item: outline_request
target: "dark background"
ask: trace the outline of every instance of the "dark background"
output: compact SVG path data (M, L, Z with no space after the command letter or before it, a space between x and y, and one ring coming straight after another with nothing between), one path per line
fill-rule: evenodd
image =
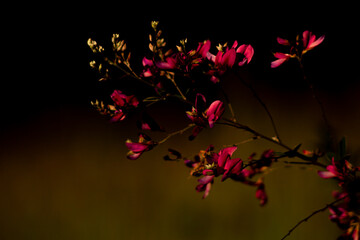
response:
M0 239L213 239L221 237L237 237L241 239L279 239L299 220L332 200L331 191L336 188L335 183L321 179L316 174L317 169L279 166L265 176L270 201L267 207L260 208L254 196L254 189L229 181L221 183L217 181L208 199L204 200L194 190L196 180L188 177L188 170L180 163L172 163L161 161L167 148L176 145L189 158L212 142L219 147L251 137L245 133L234 134L232 130L219 126L217 131L205 131L196 141L189 143L180 135L136 161L127 160L124 142L127 138L136 139L134 119L130 118L120 124L111 124L91 108L90 101L102 94L102 85L88 65L93 56L86 43L88 38L92 37L102 43L110 42L112 33L119 33L127 42L133 54L133 64L139 66L147 48L147 41L151 20L158 20L170 47L185 37L194 44L208 38L215 44L237 40L241 43L250 43L255 49L254 59L244 73L253 83L272 111L282 137L291 147L303 142L305 148L312 149L322 144L321 131L321 115L295 63L288 62L277 69L270 69L270 62L274 59L271 54L277 46L276 37L290 38L308 29L318 36L325 34L325 41L306 55L305 63L306 71L318 89L331 123L336 129L336 137L345 136L349 139L349 150L357 155L359 148L359 103L357 27L358 19L350 6L317 5L308 3L274 6L269 4L217 3L119 3L115 5L91 4L80 6L25 6L13 14L11 20L17 23L3 28L3 58L0 101L2 110L0 132L1 153L0 180L1 201L0 206ZM241 121L271 135L271 128L264 112L248 91L238 83L225 83L225 87L236 106L235 110ZM327 217L328 213L324 211L292 233L292 239L333 239L340 233ZM168 129L178 129L177 124L183 115L172 109L166 111L154 107L160 122L167 125ZM253 142L237 150L238 157L246 158L251 152L275 147L265 142Z

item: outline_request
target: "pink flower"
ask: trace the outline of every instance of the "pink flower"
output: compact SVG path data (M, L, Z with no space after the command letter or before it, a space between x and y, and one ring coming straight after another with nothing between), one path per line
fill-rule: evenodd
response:
M273 55L278 59L272 62L271 63L271 68L275 68L279 66L288 60L292 57L290 54L280 53L281 52L277 52Z
M128 139L125 144L129 151L127 154L127 158L131 160L135 160L139 158L143 153L152 149L156 144L155 142L151 140L151 138L144 134L141 134L140 133L138 142L132 142L132 141Z
M230 68L234 65L236 58L236 52L234 48L229 49L231 50L227 49L226 48L225 52L219 51L216 56L215 59L215 65L219 66L217 67L225 69L226 67Z
M327 171L318 171L318 175L323 178L332 178L336 177L340 179L340 180L344 180L344 178L348 169L347 168L346 163L345 166L339 166L341 165L337 162L335 162L335 158L333 156L332 160L332 164L326 167ZM347 162L346 159L345 161Z
M220 150L216 159L217 165L216 174L219 175L223 174L221 181L225 181L227 178L231 177L235 177L241 174L241 173L243 169L243 162L240 158L232 159L231 158L232 154L236 151L237 147L233 146L234 147L228 147Z
M252 46L249 44L243 44L237 48L236 51L238 57L239 55L238 65L241 66L245 65L246 64L250 63L251 60L254 54L254 50ZM232 48L236 48L238 43L235 41L232 47ZM240 54L241 56L241 57L239 56Z
M130 108L134 107L134 108L138 106L139 102L135 96L133 95L128 96L124 94L119 90L113 90L115 91L111 94L111 98L114 102L115 106L112 106L113 114L112 113L112 118L110 120L111 122L122 121L126 116L126 111Z
M110 118L110 122L115 123L113 122L121 121L125 119L126 115L121 109L117 109L119 110L115 110L113 114L111 120Z
M154 68L153 70L154 63L151 59L147 59L145 56L142 61L142 63L145 69L144 70L142 74L145 77L150 77L154 75Z
M199 179L198 180L198 181L200 184L196 186L196 191L199 192L204 192L203 199L207 197L208 196L211 189L211 185L213 184L215 175L207 175L209 176L205 176Z
M211 45L211 44L210 40L207 40L201 43L199 43L199 45L197 49L197 53L201 55L204 59L208 57L209 52Z
M229 177L236 176L240 175L243 169L243 161L239 158L235 158L237 159L228 159L225 164L224 169L225 171L221 180L222 181L223 181Z
M206 58L210 61L216 65L206 73L211 76L211 81L215 83L219 82L219 75L223 75L227 70L231 68L236 64L239 66L243 66L251 61L254 54L254 50L251 45L244 44L238 47L238 43L239 42L235 41L231 48L229 48L224 46L220 46L217 54L215 55L208 52L206 54ZM205 49L208 50L208 48Z
M323 178L327 179L328 178L337 178L339 181L339 186L342 186L345 182L347 180L351 177L351 175L355 174L355 172L359 170L359 167L353 167L351 163L349 161L345 160L339 161L335 161L335 159L333 156L332 160L332 164L326 167L327 171L318 171L318 175Z
M163 61L155 62L156 67L163 70L175 69L177 64L176 60L175 55L174 56L168 57Z
M267 203L268 199L267 195L265 191L265 186L262 179L260 178L256 183L257 189L255 194L256 198L260 200L260 205L263 206Z
M322 43L325 37L324 35L316 39L316 36L311 32L307 30L305 31L304 31L302 35L303 35L303 48L304 46L303 54L308 51L312 49Z
M134 95L128 96L124 94L119 90L114 90L114 91L111 95L111 97L114 102L117 106L122 107L130 106L137 107L139 103L139 102L135 96Z
M223 102L219 101L221 100L217 100L213 102L206 111L206 115L210 128L212 128L213 127L215 122L221 117L225 110Z
M311 32L307 30L303 32L302 36L302 42L301 44L299 34L296 38L296 41L292 42L289 41L289 40L278 37L277 38L277 42L281 45L290 47L289 53L285 53L277 52L273 55L278 59L272 62L271 63L271 68L275 68L279 66L291 58L297 58L300 62L301 60L303 55L308 51L312 49L322 43L325 37L326 36L322 36L317 39L315 35Z
M190 137L191 140L194 139L203 128L206 127L206 120L208 123L210 128L212 128L217 120L219 120L225 110L223 102L219 100L214 101L209 107L209 108L204 111L204 107L206 104L206 100L204 96L202 94L198 93L196 96L195 103L195 107L192 107L192 111L187 111L186 113L188 117L192 122L196 124L196 126L194 127L192 135Z
M237 149L236 145L231 147L229 147L221 149L218 154L218 158L217 161L218 167L223 168L224 168L226 163L228 159L230 159L232 155Z

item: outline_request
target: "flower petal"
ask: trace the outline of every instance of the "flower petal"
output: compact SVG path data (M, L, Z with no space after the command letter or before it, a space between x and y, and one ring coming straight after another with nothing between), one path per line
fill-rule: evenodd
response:
M142 63L144 67L147 66L153 66L153 61L149 59L148 60L145 56L142 61Z
M333 173L329 171L318 171L318 174L320 177L325 179L330 178L336 177L337 176Z
M225 109L223 102L219 101L221 100L216 100L210 105L206 112L206 114L209 124L210 128L212 128L213 127L215 122L220 118L223 113Z
M210 40L207 40L203 43L199 43L198 52L203 58L207 58L209 50L210 50L211 44Z
M119 90L113 90L115 91L111 94L111 98L115 103L115 104L121 107L125 105L125 101L126 95L125 95Z
M290 44L288 40L286 39L282 39L284 38L277 37L277 42L282 45L287 46L291 45Z
M238 148L235 146L231 146L233 147L228 147L220 150L219 152L219 156L217 162L219 167L224 168L226 162L232 155L236 150Z
M223 65L226 65L231 68L234 64L236 59L236 52L234 48L232 48L229 50L223 55L222 62Z
M275 68L278 67L286 61L289 60L285 58L281 58L272 62L271 63L271 68Z
M131 151L129 151L127 155L127 158L131 160L135 160L139 158L143 152L135 153Z
M310 44L309 44L307 48L310 49L311 49L317 46L322 43L325 37L324 35L320 37L315 41Z
M136 152L134 153L142 152L148 149L149 146L146 144L138 143L134 143L129 140L127 140L126 143L125 142L127 148L131 151Z

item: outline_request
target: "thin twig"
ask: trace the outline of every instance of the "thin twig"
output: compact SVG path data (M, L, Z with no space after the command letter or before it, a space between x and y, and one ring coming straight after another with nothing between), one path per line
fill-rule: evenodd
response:
M281 141L278 130L277 129L275 122L270 111L267 106L264 102L260 97L256 91L251 84L247 83L243 78L239 76L239 78L243 85L247 87L252 93L255 98L260 104L263 108L267 114L270 120L274 131L277 139L280 143Z
M229 98L227 94L223 88L224 87L220 86L221 91L224 97L229 109L232 116L232 118L234 121L235 123L236 121L235 113L234 111L231 103Z
M237 146L247 143L251 142L255 140L260 139L260 137L254 136L254 137L244 140L240 142L229 145L223 145L223 147L228 147Z
M324 123L325 123L328 130L330 133L330 125L328 119L326 115L324 106L315 88L314 87L313 83L308 79L306 74L305 73L304 67L301 59L299 59L299 63L301 71L302 72L303 78L307 83L308 84L312 94L312 96L316 101L320 108L320 109Z
M310 218L319 213L325 211L329 207L342 200L346 198L348 196L346 196L332 202L328 204L324 207L315 211L300 221L293 227L289 230L289 232L280 240L283 240L289 236L297 227L303 223L308 221Z
M162 140L157 143L160 144L161 144L165 142L170 138L173 136L180 134L182 134L189 129L195 126L195 124L191 123L193 124L190 124L186 127L185 128L172 133L171 133L163 139Z
M132 77L132 78L137 80L153 88L158 88L155 85L148 82L144 80L137 75L133 72L130 72L126 70L117 64L115 63L111 60L107 58L105 58L105 61L109 63L111 65L117 68L127 75L127 76ZM128 69L131 71L133 70Z

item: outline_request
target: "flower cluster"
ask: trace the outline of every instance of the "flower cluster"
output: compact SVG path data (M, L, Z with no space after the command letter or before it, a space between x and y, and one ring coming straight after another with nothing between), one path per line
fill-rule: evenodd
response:
M209 39L195 43L190 49L187 39L180 40L179 45L169 49L156 20L151 25L152 31L149 37L149 52L140 59L137 74L130 64L131 55L124 40L120 40L120 34L114 34L111 40L112 46L110 51L91 39L88 40L88 45L97 58L89 63L100 75L100 81L111 79L111 74L117 70L123 73L120 78L127 87L120 90L116 88L105 102L97 100L90 103L102 114L108 115L111 122L120 122L125 120L130 113L135 112L134 116L142 116L137 121L137 125L141 132L137 141L127 140L125 144L128 150L127 158L133 160L140 158L144 153L167 141L171 137L192 130L189 140L193 140L205 129L216 129L215 125L222 124L251 134L253 138L214 151L215 146L211 145L205 150L201 150L193 159L189 159L176 150L170 149L164 160L171 161L183 161L190 169L190 175L197 178L198 183L195 188L197 192L202 192L203 199L208 196L215 181L223 182L229 179L254 187L256 197L262 207L268 200L263 176L274 163L283 158L295 158L299 161L283 161L287 164L298 164L311 165L321 168L318 172L319 177L336 179L342 191L333 193L336 200L298 223L283 239L287 237L294 229L316 213L329 209L331 221L335 222L345 232L340 239L359 239L360 190L359 167L352 167L342 141L339 154L308 151L299 152L301 143L294 148L285 144L279 136L274 119L265 103L256 92L250 83L242 79L236 79L251 91L256 99L264 109L271 122L275 136L267 136L237 120L229 97L221 87L226 75L235 78L236 74L226 74L232 71L239 71L253 60L254 50L250 44L239 44L237 40L231 44L218 44L215 49ZM301 68L304 54L316 47L324 41L324 36L317 37L311 32L307 30L293 40L289 40L278 37L277 42L287 50L273 53L276 59L271 64L271 68L275 68L292 58L298 60ZM170 134L150 116L152 105L161 102L167 103L170 98L184 104L182 112L187 126ZM285 151L266 150L257 158L255 153L246 158L233 157L239 145L262 138ZM164 138L154 140L142 131L160 131L165 134ZM320 107L324 120L326 120L321 102L311 84L309 85ZM326 155L332 164L326 165L318 160ZM139 91L140 85L144 88ZM231 114L230 118L225 114Z
M331 161L332 163L326 167L326 171L318 171L318 175L323 178L326 179L332 178L337 180L338 184L342 191L333 191L333 197L338 201L342 201L340 204L333 204L328 207L330 214L329 218L339 226L344 232L341 239L351 239L358 240L360 232L360 179L355 176L360 170L360 166L354 167L349 161L351 155L345 154L345 140L343 139L340 143L340 154L328 153L328 155L332 157Z
M248 158L249 162L244 165L243 159L237 158L232 158L232 156L237 149L237 146L227 147L222 149L217 153L213 151L215 149L211 144L207 149L199 152L199 154L194 157L194 160L184 159L185 164L192 169L190 173L192 176L201 177L198 181L199 183L196 187L196 192L204 192L203 198L206 198L209 194L211 186L214 182L214 178L221 176L221 181L224 181L229 178L235 181L241 182L250 186L254 186L257 188L255 196L260 200L260 205L264 206L267 202L267 196L265 190L265 186L261 177L256 180L253 179L255 175L263 173L276 159L273 150L268 150L263 153L259 159L255 160L255 154L253 154Z

